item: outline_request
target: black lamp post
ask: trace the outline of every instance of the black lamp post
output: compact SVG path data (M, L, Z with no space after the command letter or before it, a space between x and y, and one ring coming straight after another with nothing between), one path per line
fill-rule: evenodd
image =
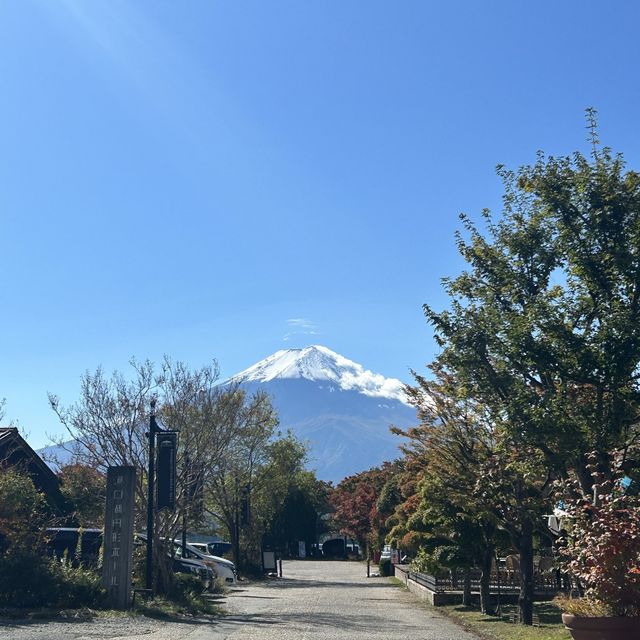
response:
M188 514L191 498L192 469L189 457L187 453L185 456L184 483L184 491L183 489L184 501L182 519L182 549L183 557L186 557L187 534L188 522Z
M154 526L154 514L155 466L155 435L161 430L157 425L155 413L156 403L156 399L151 399L151 407L149 429L148 433L149 443L148 474L147 517L146 566L146 588L152 590L153 588L153 548Z

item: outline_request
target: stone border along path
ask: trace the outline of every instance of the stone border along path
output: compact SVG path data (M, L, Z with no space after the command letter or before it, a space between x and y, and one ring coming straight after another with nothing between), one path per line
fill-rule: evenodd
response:
M284 561L283 567L284 578L237 585L222 602L229 614L217 623L175 623L129 617L95 620L91 622L59 622L23 624L0 620L0 639L5 640L169 640L333 640L367 638L378 640L477 640L477 636L465 630L435 610L424 606L415 596L394 585L387 578L366 578L365 564L353 562L311 561Z

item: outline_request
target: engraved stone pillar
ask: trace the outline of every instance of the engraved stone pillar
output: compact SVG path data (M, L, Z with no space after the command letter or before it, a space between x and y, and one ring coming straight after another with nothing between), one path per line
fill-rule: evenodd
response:
M111 606L117 609L126 609L130 606L134 523L134 498L136 471L134 466L120 466L118 467L109 467L107 473L107 489L103 552L103 583L107 590Z

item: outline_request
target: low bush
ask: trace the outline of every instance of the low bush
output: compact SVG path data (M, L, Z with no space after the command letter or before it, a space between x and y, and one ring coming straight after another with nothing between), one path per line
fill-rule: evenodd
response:
M385 558L380 560L379 565L379 572L381 576L390 576L392 573L392 566L390 558Z
M0 556L0 607L16 607L20 608L39 607L61 608L98 607L104 603L104 592L99 575L94 571L80 567L73 567L64 563L44 557L33 552L18 551Z
M51 561L51 567L56 579L58 589L57 598L58 602L55 606L63 608L77 608L81 607L96 608L104 606L106 599L106 591L103 586L100 574L94 570L82 567L74 567L68 564Z
M51 569L48 561L35 553L19 552L3 554L0 558L0 607L43 607L56 605L58 586L54 573Z
M200 598L203 592L203 584L199 578L189 574L179 573L174 576L170 592L168 598L180 605L190 605Z
M217 605L204 595L202 582L195 576L187 574L175 574L174 578L171 583L170 593L164 595L158 595L149 600L142 600L136 601L136 610L140 613L154 618L171 619L180 618L184 616L219 615L220 611Z

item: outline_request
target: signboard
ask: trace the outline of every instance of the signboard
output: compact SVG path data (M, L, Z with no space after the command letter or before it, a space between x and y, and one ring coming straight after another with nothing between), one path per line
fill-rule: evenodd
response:
M156 480L157 484L157 509L160 510L164 508L171 510L175 510L176 482L176 462L177 432L159 432L157 436L158 459Z
M105 522L103 546L103 583L107 591L111 606L118 609L128 609L130 602L134 521L134 496L136 472L135 467L129 466L109 467L107 471L107 488Z
M275 572L277 569L276 559L276 555L274 551L262 551L263 567L264 572Z

